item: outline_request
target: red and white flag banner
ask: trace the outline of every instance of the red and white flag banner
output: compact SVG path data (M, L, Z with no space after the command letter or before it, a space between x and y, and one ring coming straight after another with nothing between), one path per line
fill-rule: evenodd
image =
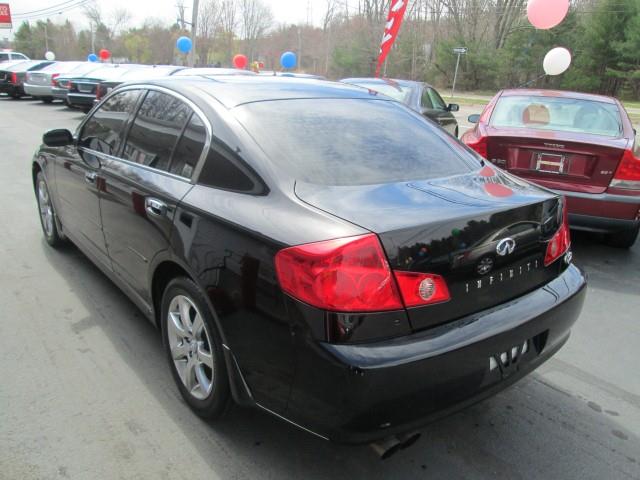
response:
M392 0L391 2L383 37L381 43L377 66L375 76L379 77L381 68L396 39L403 20L404 15L408 4L408 0Z

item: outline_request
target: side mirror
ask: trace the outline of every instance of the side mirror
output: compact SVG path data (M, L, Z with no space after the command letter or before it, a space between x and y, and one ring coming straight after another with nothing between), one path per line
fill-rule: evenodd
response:
M473 115L469 115L468 119L469 123L475 124L479 122L480 118L480 115L478 114L471 114Z
M448 105L447 110L451 112L458 112L460 108L458 104L453 104L453 103Z
M65 129L54 129L46 132L43 136L43 143L48 146L53 147L59 147L71 145L74 143L73 135L69 130Z

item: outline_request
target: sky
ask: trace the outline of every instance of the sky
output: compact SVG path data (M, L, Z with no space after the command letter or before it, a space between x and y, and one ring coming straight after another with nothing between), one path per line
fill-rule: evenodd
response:
M82 2L83 0L23 0L0 0L0 3L9 3L13 17L14 31L25 17L31 16L30 20L44 19L49 18L52 22L59 23L69 18L78 28L88 26L88 22L82 12L82 7L77 7L59 14L55 12ZM177 15L176 0L104 0L98 2L104 16L108 23L110 13L119 8L126 8L132 16L129 26L135 26L142 25L147 18L155 18L168 22L175 22ZM310 5L311 22L318 24L325 5L325 0L263 0L263 2L271 7L276 22L283 23L292 23L305 22L307 18L307 6ZM0 30L0 37L11 37L11 32L7 30ZM191 19L191 11L188 7L185 17ZM192 0L185 0L186 5L190 7ZM202 5L207 0L199 0ZM58 8L48 8L58 4Z

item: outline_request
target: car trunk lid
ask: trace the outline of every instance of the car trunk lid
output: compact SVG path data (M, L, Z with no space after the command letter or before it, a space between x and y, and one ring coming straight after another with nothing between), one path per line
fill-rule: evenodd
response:
M27 75L27 82L33 85L39 85L44 86L50 84L50 74L39 72L29 72Z
M436 326L513 299L548 282L560 273L559 261L545 268L544 257L548 241L558 229L561 221L560 202L557 196L486 166L482 171L442 179L363 186L328 186L297 183L295 190L298 197L309 204L378 234L392 269L441 275L448 284L451 301L407 309L412 329L416 331Z
M595 194L605 192L611 181L628 142L626 138L614 138L595 135L589 135L587 140L584 134L575 134L568 132L553 132L537 131L535 135L524 137L520 129L513 129L488 127L487 158L496 165L518 176L552 189Z

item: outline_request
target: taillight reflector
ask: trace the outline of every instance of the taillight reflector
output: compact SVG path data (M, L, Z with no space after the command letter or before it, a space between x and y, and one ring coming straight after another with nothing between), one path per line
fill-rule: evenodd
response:
M571 243L570 238L570 231L568 221L567 205L566 200L563 200L562 205L563 210L562 213L563 218L561 226L548 243L544 261L546 267L554 262L568 251Z
M53 73L51 77L51 84L52 86L56 86L56 82L55 79L61 74L57 73Z
M611 187L627 189L640 189L640 158L636 157L631 149L627 149L624 153L620 161L615 174L610 184Z
M15 84L19 83L18 82L17 73L13 72L12 71L10 79L10 83Z
M360 236L343 238L301 245L283 249L276 254L275 263L278 279L283 291L295 298L313 306L330 311L343 312L365 312L397 310L406 307L422 305L449 300L449 293L444 279L436 275L410 272L396 272L393 276L376 234L367 234Z

